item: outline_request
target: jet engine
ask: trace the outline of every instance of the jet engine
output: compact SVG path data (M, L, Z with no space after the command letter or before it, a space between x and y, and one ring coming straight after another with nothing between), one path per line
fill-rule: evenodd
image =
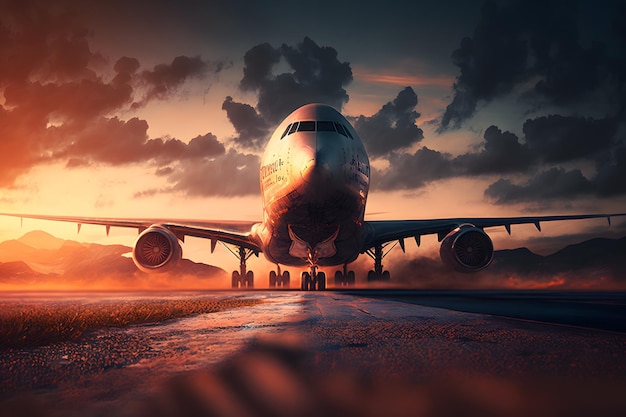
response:
M469 224L463 224L449 233L442 241L440 249L440 256L443 262L448 265L461 272L477 272L489 266L492 261L494 251L492 242L489 236L481 229Z
M141 233L136 240L132 253L132 258L137 268L144 272L151 272L164 271L168 268L176 264L182 257L182 249L175 234L163 226L153 225Z

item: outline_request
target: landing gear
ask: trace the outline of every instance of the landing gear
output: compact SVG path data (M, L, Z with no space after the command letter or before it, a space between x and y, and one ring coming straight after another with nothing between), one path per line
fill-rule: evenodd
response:
M336 271L334 279L335 283L335 286L339 287L344 286L355 286L355 275L354 271L347 271L347 264L344 264L343 271Z
M247 271L245 275L241 275L240 271L233 271L232 276L232 288L254 288L254 276L253 271Z
M301 290L304 291L315 291L313 290L324 291L326 288L326 274L323 272L317 272L317 267L313 266L311 268L311 272L303 272L301 278Z
M289 288L290 286L290 275L289 271L285 271L281 273L280 266L277 266L278 272L272 270L269 274L269 284L270 288L278 287Z
M253 271L246 271L246 260L254 253L252 250L240 247L237 255L240 260L240 271L233 271L232 276L232 288L247 288L249 289L254 288L254 275Z
M374 259L374 270L370 270L368 273L368 282L378 282L376 281L389 282L390 280L390 275L389 271L384 271L383 268L382 260L389 252L384 253L383 250L384 249L383 245L378 245L371 249L370 249L365 252ZM390 250L394 248L392 247Z

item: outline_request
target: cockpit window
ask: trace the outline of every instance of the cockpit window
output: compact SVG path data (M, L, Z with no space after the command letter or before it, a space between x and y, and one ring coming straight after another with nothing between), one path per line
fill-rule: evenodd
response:
M334 124L337 131L341 134L345 136L347 136L346 132L343 126L343 125L340 124L336 122Z
M292 125L291 124L287 126L285 130L281 136L281 140L282 139L286 136L290 129Z
M346 133L352 140L353 138L353 137L350 132L348 128L344 126L343 126Z
M352 138L352 136L347 127L340 123L331 121L304 121L300 122L295 122L287 126L281 137L281 139L288 135L290 135L297 131L299 132L303 131L312 132L316 131L325 132L338 132L344 136Z
M315 131L315 122L313 121L302 121L304 122L300 122L298 129L299 133L301 131Z
M318 121L317 124L317 131L326 131L335 132L334 122L330 121Z

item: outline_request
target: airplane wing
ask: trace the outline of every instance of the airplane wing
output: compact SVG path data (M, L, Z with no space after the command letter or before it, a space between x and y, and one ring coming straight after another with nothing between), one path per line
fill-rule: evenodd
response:
M85 224L106 226L107 236L111 227L134 228L140 232L154 225L165 227L175 234L178 239L183 240L185 236L189 236L210 239L212 251L218 241L246 248L257 254L261 252L261 247L250 235L252 226L259 222L235 221L211 221L189 220L155 219L133 219L111 218L79 217L40 215L7 213L0 213L0 215L14 217L33 219L57 221L76 223L80 233L81 225Z
M487 227L504 226L509 234L511 233L511 225L524 224L533 224L541 232L540 222L587 219L596 218L606 218L610 225L611 217L626 216L626 213L618 213L614 214L596 214L578 215L519 217L487 218L453 218L447 219L413 220L368 221L363 224L366 229L366 236L362 252L382 244L397 240L404 249L404 238L414 238L419 246L421 235L437 234L440 242L451 231L464 224L471 224L478 228L483 229Z

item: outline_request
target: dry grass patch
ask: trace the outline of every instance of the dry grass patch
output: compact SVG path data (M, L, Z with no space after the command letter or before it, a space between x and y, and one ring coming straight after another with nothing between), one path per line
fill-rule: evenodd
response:
M157 323L167 320L220 311L259 304L261 300L236 298L222 299L182 298L163 300L155 299L112 302L102 302L87 304L67 304L59 305L37 304L0 304L0 348L21 348L38 346L80 338L87 331L101 328L120 327L137 324Z

